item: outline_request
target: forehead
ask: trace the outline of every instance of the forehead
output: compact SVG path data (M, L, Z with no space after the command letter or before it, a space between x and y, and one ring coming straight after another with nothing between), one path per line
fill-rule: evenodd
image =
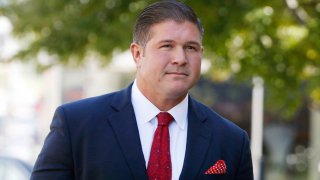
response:
M149 34L149 40L158 41L165 39L168 40L182 40L193 41L197 42L201 45L201 34L196 24L192 23L193 22L187 21L179 22L171 20L167 20L169 21L164 21L153 25L150 27Z

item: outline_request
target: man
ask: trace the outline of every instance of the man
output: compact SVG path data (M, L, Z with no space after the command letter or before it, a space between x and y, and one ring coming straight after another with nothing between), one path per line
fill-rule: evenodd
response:
M249 180L253 179L251 158L248 137L244 131L232 123L224 119L208 108L195 100L188 95L188 90L199 80L201 61L203 52L202 41L203 29L198 19L191 8L182 3L175 1L163 1L152 4L144 9L137 20L130 49L137 68L136 79L128 88L120 91L60 106L56 111L51 126L51 130L45 141L43 148L37 160L31 179L86 179L90 180L109 179L229 179Z

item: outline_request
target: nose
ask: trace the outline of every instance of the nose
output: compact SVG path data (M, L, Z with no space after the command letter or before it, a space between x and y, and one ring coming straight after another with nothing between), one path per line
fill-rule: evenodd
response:
M183 65L187 64L188 61L187 60L186 52L185 52L184 48L176 48L174 52L174 57L173 55L172 63L178 65Z

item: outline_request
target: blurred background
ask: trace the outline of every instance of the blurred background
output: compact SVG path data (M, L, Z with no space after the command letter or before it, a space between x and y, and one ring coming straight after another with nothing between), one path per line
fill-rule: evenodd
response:
M205 29L204 42L205 54L202 64L202 76L198 84L191 90L190 94L247 131L250 136L254 167L255 179L264 180L320 180L320 174L320 25L320 0L270 0L265 2L256 0L201 0L197 1L183 0L192 7L201 19ZM145 6L154 1L148 0L36 0L0 0L0 180L29 179L31 169L47 135L55 108L61 104L114 91L126 87L134 78L135 66L128 50L132 37L133 24L138 14Z

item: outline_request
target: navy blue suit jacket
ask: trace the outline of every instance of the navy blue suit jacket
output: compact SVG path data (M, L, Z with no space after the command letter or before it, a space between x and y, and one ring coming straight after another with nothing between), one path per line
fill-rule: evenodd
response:
M50 132L45 141L42 149L35 164L31 179L34 180L70 180L74 179L85 180L105 180L110 179L123 180L134 179L141 180L148 179L146 172L146 168L133 107L131 101L131 85L128 88L118 92L82 100L64 105L57 108L50 127ZM183 168L179 179L230 179L249 180L253 179L252 168L252 162L247 133L232 123L218 115L207 107L189 97L188 121L188 129L186 151ZM226 174L214 175L206 175L203 173L219 160L224 160L227 166L227 170Z

